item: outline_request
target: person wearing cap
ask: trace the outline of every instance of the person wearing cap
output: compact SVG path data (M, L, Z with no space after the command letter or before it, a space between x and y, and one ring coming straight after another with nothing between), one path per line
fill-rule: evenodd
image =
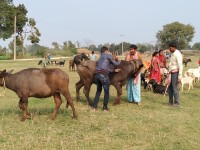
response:
M157 51L155 51L152 56L151 62L150 75L150 79L154 79L157 83L158 84L160 84L161 80L160 66L159 63L159 52Z
M158 55L159 60L159 64L161 68L166 68L166 57L164 55L163 50L159 50L159 57Z
M171 53L171 59L170 57L169 67L170 77L168 90L169 96L169 104L170 106L174 105L175 106L179 106L180 102L179 96L179 92L178 85L181 81L183 69L183 60L181 52L178 50L177 49L176 41L175 43L174 41L169 44L169 48Z
M108 108L109 92L110 83L109 78L109 73L112 72L118 72L121 70L119 69L112 69L110 66L111 64L115 66L116 66L120 65L120 61L117 60L117 61L113 59L111 54L109 54L108 49L107 47L103 46L101 49L101 55L96 64L95 73L95 77L94 75L95 82L97 86L97 89L95 97L93 107L94 112L97 108L98 103L102 89L102 86L104 90L104 94L103 109L104 111L108 111Z
M141 95L140 82L141 84L140 72L135 78L129 77L131 78L127 79L126 90L127 88L127 95L128 101L132 103L132 102L138 104L136 105L140 105L141 101ZM142 56L141 55L137 50L137 46L133 44L131 45L130 46L130 53L127 54L125 60L127 61L131 61L135 59L140 61L143 62L142 60Z

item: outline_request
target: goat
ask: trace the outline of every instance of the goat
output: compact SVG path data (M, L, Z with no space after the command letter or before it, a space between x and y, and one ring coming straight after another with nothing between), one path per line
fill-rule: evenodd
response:
M46 67L47 65L51 65L50 64L49 60L46 64L45 60L40 60L38 63L38 65L43 65L41 66Z
M15 92L18 96L20 98L19 103L19 108L23 111L23 115L22 116L21 121L25 121L30 115L30 114L27 109L28 109L28 97L44 98L52 96L54 97L55 104L55 108L52 115L51 120L55 119L59 108L62 103L61 94L66 98L67 104L66 106L70 105L72 109L73 114L73 118L77 117L73 102L68 88L69 84L69 78L67 74L63 71L62 70L57 68L55 69L49 69L45 68L41 69L37 68L28 68L14 74L12 74L8 72L5 71L7 70L0 71L0 86L4 86L9 89Z
M63 66L64 66L65 62L65 60L63 61L58 62L58 64L56 65Z
M186 72L185 73L185 77L182 77L181 80L181 89L183 92L183 86L186 84L188 84L188 91L189 91L191 87L193 90L193 81L195 80L195 76L194 75L190 75L190 73Z
M69 71L75 71L75 65L74 60L70 60L69 63Z
M169 87L157 84L156 80L155 79L151 79L148 83L149 84L151 84L153 88L153 92L155 93L164 94L164 97L167 91L167 88Z
M193 76L196 79L194 81L198 81L199 82L200 81L200 72L199 72L199 69L197 68L196 69L189 69L186 71L186 74L188 74L189 76ZM196 80L197 79L197 80Z

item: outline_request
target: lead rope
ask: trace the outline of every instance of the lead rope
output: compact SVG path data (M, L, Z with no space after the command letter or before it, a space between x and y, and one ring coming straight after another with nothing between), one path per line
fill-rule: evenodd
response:
M2 82L4 90L2 93L1 95L0 93L0 96L4 96L6 88L5 85L5 81L4 76Z

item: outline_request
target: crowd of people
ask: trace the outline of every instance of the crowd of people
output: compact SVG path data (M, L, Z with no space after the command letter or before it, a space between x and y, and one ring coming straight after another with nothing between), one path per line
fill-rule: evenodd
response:
M97 62L95 74L95 82L97 86L97 89L94 101L93 108L96 111L97 107L102 88L104 89L104 96L103 109L104 111L108 111L109 89L109 77L108 77L110 72L118 72L121 70L114 70L110 68L110 64L117 66L121 63L118 59L112 57L112 55L108 53L108 48L106 47L102 47L101 51L101 55ZM179 94L178 85L180 82L182 75L183 68L182 61L182 56L181 51L177 50L177 46L175 42L171 42L169 45L169 49L171 53L168 67L169 73L168 87L169 99L169 105L179 106L180 102ZM163 50L158 50L160 51L155 51L152 55L150 65L147 69L151 72L150 73L149 79L154 79L159 85L161 82L161 77L160 70L161 68L165 68L167 67L166 60L167 60L169 56L166 56L163 52ZM138 105L142 104L141 103L141 95L140 82L141 84L140 74L139 74L135 77L130 77L127 79L126 90L128 102L132 103L136 103ZM143 62L142 57L142 55L137 51L137 47L135 44L131 44L133 45L130 45L130 50L128 54L126 55L125 60L128 61L138 60L142 62ZM199 66L200 64L200 59L199 61Z

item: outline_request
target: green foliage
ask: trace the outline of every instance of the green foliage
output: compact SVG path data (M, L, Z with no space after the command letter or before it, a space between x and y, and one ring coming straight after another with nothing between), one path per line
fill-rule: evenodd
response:
M4 40L10 38L13 33L14 25L14 20L15 8L12 2L12 0L1 0L0 3L0 15L1 13L0 18L0 39L2 38Z
M39 31L36 27L36 23L34 19L30 18L31 19L28 19L27 14L28 12L24 5L25 4L19 4L18 6L14 6L13 3L13 1L9 0L1 0L0 3L0 15L1 13L0 20L0 38L2 38L4 40L9 38L13 35L14 25L14 16L16 16L16 28L17 38L16 36L17 41L16 44L21 47L22 54L24 55L24 41L27 36L27 34L31 34L28 36L28 40L30 40L32 44L33 43L38 43L39 41L39 36L41 36L40 32Z
M0 56L5 56L7 51L6 47L2 48L0 45Z
M59 48L59 44L56 42L52 42L52 46L55 47L52 49L57 50L61 49Z
M47 56L46 55L48 50L47 48L43 46L39 46L36 51L35 54L37 56L39 56L43 58Z
M39 43L40 39L38 38L42 35L41 34L37 28L36 27L36 23L34 19L32 18L30 18L28 24L28 25L30 28L30 33L31 33L28 38L28 40L30 40L32 44L37 43Z
M178 46L178 49L185 49L194 36L195 31L193 26L189 25L187 25L177 22L172 22L174 23L164 25L163 28L164 29L157 32L156 36L158 40L158 41L162 43L162 48L167 48L169 43L172 41L176 41Z
M200 42L198 42L196 43L192 46L193 51L194 50L200 50Z

